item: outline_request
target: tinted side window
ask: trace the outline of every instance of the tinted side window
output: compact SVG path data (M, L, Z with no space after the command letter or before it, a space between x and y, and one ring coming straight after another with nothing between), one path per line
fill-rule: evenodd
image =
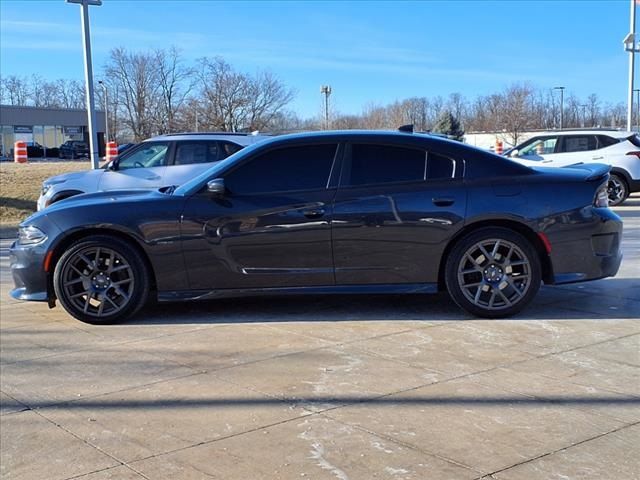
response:
M232 194L248 194L303 190L309 190L326 188L337 148L337 144L326 144L322 145L314 145L291 147L270 151L251 160L225 176L225 185Z
M176 148L174 165L183 165L207 163L218 161L218 143L214 141L209 142L178 142Z
M596 149L596 141L595 136L591 135L584 135L582 136L570 136L564 137L563 143L562 152L576 152L594 150Z
M610 137L605 135L598 135L597 137L597 141L598 145L597 148L605 148L611 146L620 142L620 140L615 138Z
M427 180L449 179L453 178L455 174L455 162L451 159L435 153L430 152L427 157Z
M167 142L158 143L144 142L140 147L131 152L127 151L119 161L119 169L138 168L144 168L157 167L166 165L166 157L169 145Z
M353 186L415 181L421 181L425 179L426 159L426 152L422 150L394 146L363 144L354 144L351 148L351 162L346 165L344 177L341 184Z
M243 148L243 146L230 142L224 141L219 143L220 147L219 158L221 160L235 153Z

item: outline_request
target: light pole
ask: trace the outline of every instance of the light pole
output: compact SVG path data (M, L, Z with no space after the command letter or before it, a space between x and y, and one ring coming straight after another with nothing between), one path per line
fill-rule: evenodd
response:
M332 91L331 86L327 85L322 85L320 90L321 94L324 94L325 98L325 129L328 130L329 128L329 96L331 95Z
M582 119L581 126L584 128L586 125L586 109L588 106L587 104L583 104L579 106L582 108Z
M106 86L103 81L97 81L103 89L104 98L105 120L105 146L106 148L106 143L110 141L109 130L108 105L108 91Z
M564 117L564 116L563 95L565 87L563 86L559 86L557 87L553 87L553 90L560 90L561 99L560 106L560 129L563 129Z
M640 89L634 89L633 92L637 93L636 98L636 126L639 131L640 129Z
M85 79L86 101L88 116L88 122L90 155L93 170L99 168L99 162L97 134L95 127L95 110L91 53L89 18L88 6L102 6L102 0L66 0L66 3L80 4L81 22L83 38L84 61Z
M623 40L624 47L625 51L629 52L629 80L628 97L627 120L627 131L630 131L632 126L633 99L634 83L634 59L635 53L640 52L640 50L636 44L635 37L635 17L636 9L635 0L631 0L630 17L630 32Z

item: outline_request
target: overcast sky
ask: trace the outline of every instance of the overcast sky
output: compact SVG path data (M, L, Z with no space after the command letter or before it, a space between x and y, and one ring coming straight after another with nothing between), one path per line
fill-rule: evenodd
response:
M98 79L110 49L119 45L134 50L178 46L189 62L203 56L221 56L242 71L270 70L298 93L291 107L304 117L317 114L321 107L320 84L332 85L334 106L343 113L359 113L367 103L383 104L413 96L433 96L459 92L469 98L496 91L513 82L529 81L539 87L567 86L566 95L573 93L583 98L595 92L605 101L617 103L626 101L628 55L623 51L622 40L629 30L629 1L514 1L384 2L380 1L326 2L283 2L143 1L104 0L102 7L90 7L95 72ZM0 73L4 76L38 74L48 79L67 78L83 79L79 6L67 4L62 0L38 1L0 1Z

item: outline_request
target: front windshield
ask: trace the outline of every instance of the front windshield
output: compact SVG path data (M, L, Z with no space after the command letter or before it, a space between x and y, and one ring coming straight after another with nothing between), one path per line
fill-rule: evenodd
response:
M217 177L222 172L230 166L250 154L255 150L265 144L265 142L260 142L247 147L246 147L224 159L213 164L213 166L194 178L178 187L173 194L178 195L186 195L190 193L193 193L201 188L207 181Z

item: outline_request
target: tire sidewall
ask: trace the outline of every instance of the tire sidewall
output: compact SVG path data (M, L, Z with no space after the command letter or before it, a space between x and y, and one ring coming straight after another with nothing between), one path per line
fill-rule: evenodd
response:
M448 292L458 306L476 316L487 318L502 318L511 316L521 311L532 301L539 289L541 282L541 265L539 255L533 245L522 235L510 229L498 227L486 227L466 235L457 242L447 257L445 268L445 281ZM529 261L531 273L531 283L523 298L516 304L508 308L497 310L490 310L474 304L465 296L458 282L458 266L465 252L476 243L493 238L502 239L513 243L518 246Z
M146 302L148 296L150 284L149 279L149 273L146 266L142 260L140 252L128 242L114 237L100 235L84 238L72 244L56 263L53 278L53 286L57 299L66 311L75 318L83 322L93 324L107 324L120 323L135 314ZM126 307L114 314L102 317L96 317L79 310L74 304L66 299L66 295L62 286L62 274L67 263L80 251L92 247L103 247L113 249L127 261L131 267L135 281L132 295Z

